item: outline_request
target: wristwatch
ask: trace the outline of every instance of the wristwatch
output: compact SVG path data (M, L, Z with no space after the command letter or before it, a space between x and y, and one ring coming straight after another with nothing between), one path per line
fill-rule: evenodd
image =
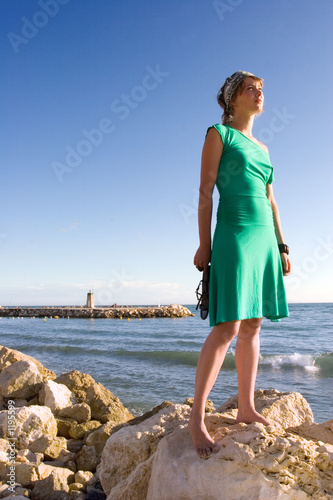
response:
M289 255L289 248L286 244L282 243L278 245L278 246L280 253L287 253L285 254Z

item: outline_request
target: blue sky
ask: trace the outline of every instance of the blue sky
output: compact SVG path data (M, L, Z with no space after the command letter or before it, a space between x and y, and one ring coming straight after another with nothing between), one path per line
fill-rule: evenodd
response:
M47 0L33 1L3 0L1 4L1 58L2 62L1 123L3 143L0 153L1 171L0 271L1 275L0 305L84 304L87 290L93 286L96 304L120 304L195 303L194 294L200 275L193 265L193 256L198 245L196 210L201 151L207 127L221 120L221 111L216 102L216 94L226 77L238 70L246 70L264 78L265 113L255 121L254 135L267 144L275 171L274 193L279 206L285 240L290 245L293 274L284 278L289 302L333 302L332 162L330 148L332 140L332 65L332 1L303 0L268 2L264 0L186 1L138 1Z

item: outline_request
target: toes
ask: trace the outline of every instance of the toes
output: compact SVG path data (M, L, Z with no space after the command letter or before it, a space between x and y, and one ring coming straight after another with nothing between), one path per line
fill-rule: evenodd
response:
M211 454L211 449L209 448L203 448L199 449L199 454L200 458L208 458Z
M211 447L199 448L197 450L198 456L199 454L200 458L207 458L213 453L217 453L220 449L219 445L215 444L214 443Z

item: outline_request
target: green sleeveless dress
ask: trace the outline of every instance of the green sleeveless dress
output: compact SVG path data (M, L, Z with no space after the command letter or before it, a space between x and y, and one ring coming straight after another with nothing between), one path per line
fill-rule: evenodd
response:
M217 124L213 126L219 133L223 143L223 151L219 167L216 184L220 197L212 247L209 296L209 311L210 325L214 326L221 322L253 318L265 317L273 321L280 321L280 318L289 316L283 277L282 265L275 232L272 209L266 194L266 184L274 181L274 175L269 154L242 133L230 126Z

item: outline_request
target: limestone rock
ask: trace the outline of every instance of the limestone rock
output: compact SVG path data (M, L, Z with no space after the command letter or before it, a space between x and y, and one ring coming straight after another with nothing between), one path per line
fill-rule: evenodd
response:
M131 425L136 425L143 422L144 421L156 414L161 410L168 407L173 405L173 403L168 401L165 401L160 404L156 406L152 409L148 411L143 414L133 418L122 424L117 425L113 430L112 428L112 432L114 432L120 429L121 427Z
M50 476L56 477L58 481L63 484L67 484L67 492L68 490L68 484L74 481L74 473L70 470L66 468L56 467L42 463L38 464L34 463L15 463L15 471L16 481L23 486L31 488L35 485L37 481L40 481Z
M60 384L55 382L51 380L47 380L44 384L39 393L39 400L41 404L49 407L52 411L54 413L75 403L77 403L71 391L64 384Z
M272 487L263 474L252 464L254 456L252 450L234 440L223 446L223 442L219 441L222 446L221 452L215 454L208 460L203 460L199 458L193 448L188 431L184 425L162 440L155 455L146 499L158 500L177 497L185 500L205 498L214 499L222 498L226 500L241 498L266 500L278 497L278 487ZM159 479L160 486L156 483L162 462L166 469ZM168 456L172 462L163 462ZM226 424L221 420L221 425ZM257 439L253 434L252 439ZM208 481L202 479L206 477ZM257 435L260 435L260 429Z
M96 452L94 447L90 446L84 445L80 451L76 456L76 462L78 470L94 472L99 462L99 460Z
M119 483L113 488L106 500L146 500L148 491L148 487L151 475L152 464L154 459L154 454L149 459L137 466L126 479L126 480ZM198 497L198 500L208 500L208 497ZM181 497L175 497L175 500L179 498ZM238 500L238 498L234 500Z
M31 494L31 500L70 500L69 487L66 477L59 474L52 474L44 479L40 480L36 482Z
M85 489L83 484L81 483L72 483L69 487L70 490L80 491L84 491L84 489Z
M24 500L28 500L27 499L29 495L29 490L23 487L17 483L14 484L16 485L10 485L6 483L7 484L4 484L0 485L0 499L6 498L6 500L13 498L20 500L22 498L24 498Z
M74 395L79 402L85 402L86 398L86 394L89 387L95 383L95 380L88 374L84 374L76 370L72 370L72 371L64 373L57 377L55 381L62 384L66 385Z
M38 468L40 464L32 463L24 463L26 462L19 463L15 462L15 478L18 483L23 486L32 486L32 484L40 478L40 473Z
M58 415L62 417L68 418L72 418L73 419L79 423L88 422L91 418L91 410L88 404L84 403L80 403L78 404L74 404L71 406L65 407L60 410L59 409Z
M54 437L57 435L57 426L56 421L49 407L33 406L16 409L15 424L11 426L9 419L4 419L3 430L4 435L13 438L17 438L16 445L17 449L23 449L28 448L31 443L43 436Z
M6 462L8 458L8 452L10 449L10 442L6 439L0 438L0 462ZM0 497L1 499L1 495Z
M26 406L28 405L28 401L26 399L18 398L11 398L13 401L12 406L15 406L15 408ZM31 399L29 399L29 402L33 400Z
M94 480L94 474L90 471L88 471L78 470L76 474L75 475L75 481L76 483L80 483L83 485L93 484Z
M75 422L70 426L69 433L70 437L77 440L83 438L88 432L98 428L102 425L100 421L96 420L90 420L90 421L79 424Z
M66 450L67 446L67 440L63 437L56 437L42 436L34 441L29 445L29 449L33 452L38 453L43 453L46 460L53 459L57 460L62 450Z
M71 439L71 437L69 433L71 428L73 425L77 425L77 422L76 422L72 419L56 416L55 417L57 425L57 432L58 436L64 437L67 439ZM1 414L0 417L1 419Z
M264 391L259 389L255 393L255 404L256 410L269 420L285 429L292 426L298 426L303 423L306 422L312 423L314 420L312 411L310 406L303 396L297 392L291 393L283 393L273 389ZM215 411L218 413L223 413L237 408L238 404L238 395L232 397Z
M242 498L249 500L285 498L297 500L309 498L328 499L327 493L332 492L332 475L326 473L333 464L327 454L318 452L317 445L280 431L273 427L266 427L258 423L250 424L228 424L223 415L211 415L206 418L210 433L221 446L221 450L206 460L200 459L194 451L187 428L183 426L162 440L155 454L146 500L160 500L172 498L180 498L187 500L198 498L222 499L227 500ZM325 470L320 470L323 462Z
M117 397L116 397L100 383L95 383L87 389L86 401L89 405L91 409L92 417L93 418L102 422L112 421L116 423L123 423L133 418L132 414L125 408Z
M67 449L73 453L78 453L82 448L84 444L84 441L82 440L69 439L67 442Z
M40 463L44 457L43 453L34 453L28 449L24 449L16 451L16 461L30 463L28 462Z
M63 448L60 452L58 458L56 459L65 463L69 462L70 461L74 461L75 459L75 453L72 452L67 449ZM71 468L70 466L69 468Z
M205 413L211 413L215 411L214 405L212 401L211 400L207 400L205 404ZM187 398L184 402L185 405L189 405L192 408L194 400L194 398Z
M69 490L72 491L84 491L84 487L83 484L79 483L73 483L69 486Z
M135 426L126 426L110 436L103 450L101 463L98 468L100 480L104 490L108 494L119 483L126 480L129 475L140 465L148 460L152 454L156 451L159 441L174 430L178 425L186 423L189 416L190 407L186 405L172 405L161 410L150 418ZM145 476L148 482L151 461L146 467ZM140 488L145 489L142 485Z
M56 374L44 367L42 363L34 358L30 356L24 354L18 351L2 346L0 346L0 372L5 368L10 365L18 361L23 361L21 360L33 362L37 367L39 372L42 377L43 382L48 379L52 379L56 378Z
M105 445L113 430L117 426L115 426L114 422L110 421L103 425L99 428L88 435L86 439L86 444L95 448L97 455L101 455Z
M173 405L140 424L133 426L127 425L109 437L102 454L102 460L98 470L104 490L108 495L108 500L168 500L172 499L193 500L237 500L243 498L247 500L304 500L308 499L327 500L333 496L333 445L303 437L297 434L319 431L321 438L330 439L331 421L314 427L311 423L312 413L299 394L263 391L256 397L256 406L268 415L274 414L276 425L266 427L260 423L246 424L237 424L235 419L236 411L228 404L226 413L207 413L205 419L209 433L220 446L220 451L203 461L194 450L187 426L190 408L186 405ZM286 430L288 422L297 422L298 426Z
M36 394L40 389L42 382L42 377L35 363L29 360L21 360L13 363L3 369L0 374L0 392L4 397L19 398L27 398Z
M327 444L333 445L333 419L320 424L314 423L306 423L302 424L297 427L291 427L287 430L291 432L295 433L307 439L310 439L319 442L329 443Z

